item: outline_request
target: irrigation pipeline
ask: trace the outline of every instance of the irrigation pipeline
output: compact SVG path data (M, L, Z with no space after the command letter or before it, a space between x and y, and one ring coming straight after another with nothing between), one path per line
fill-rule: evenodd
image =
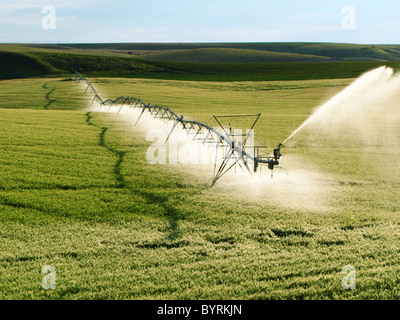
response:
M84 82L86 86L85 92L90 90L93 95L93 102L97 101L99 105L99 110L103 107L108 107L107 113L112 106L119 106L118 115L124 106L142 109L140 114L135 124L135 126L146 111L154 118L173 122L173 125L169 133L165 142L166 143L175 129L179 125L186 131L188 135L193 135L193 141L198 141L204 144L206 143L215 145L217 149L221 148L225 151L220 164L217 170L217 158L214 165L214 175L211 187L226 173L237 164L243 171L247 171L248 173L257 172L260 164L267 164L269 169L273 170L275 165L279 165L280 151L281 144L274 151L272 156L266 154L262 155L260 151L267 147L255 146L245 147L250 134L261 114L255 115L241 115L244 116L255 116L257 117L251 129L246 136L243 142L239 143L235 140L231 132L227 132L215 115L215 119L221 127L224 133L220 132L208 125L197 121L184 119L183 115L179 116L172 110L163 106L153 105L135 97L121 96L113 100L111 99L103 100L89 80L76 71L75 74L75 80L79 82Z

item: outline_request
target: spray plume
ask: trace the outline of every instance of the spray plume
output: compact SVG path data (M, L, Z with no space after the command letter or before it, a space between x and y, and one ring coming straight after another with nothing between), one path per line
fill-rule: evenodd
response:
M400 92L400 76L393 76L393 69L384 66L368 72L363 75L342 91L320 107L299 127L282 143L284 144L304 128L309 125L319 123L326 126L334 124L346 124L361 129L362 126L366 127L367 123L371 121L371 116L368 120L367 116L382 115L382 111L385 107L386 100L398 92ZM385 115L390 116L386 111Z

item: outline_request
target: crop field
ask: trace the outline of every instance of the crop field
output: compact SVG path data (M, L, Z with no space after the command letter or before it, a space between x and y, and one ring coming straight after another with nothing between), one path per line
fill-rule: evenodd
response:
M254 181L232 176L222 179L211 189L210 168L204 166L149 164L145 154L152 142L146 140L146 131L114 113L101 112L90 106L92 97L70 77L43 77L0 81L0 299L400 299L400 215L398 150L388 153L373 142L366 147L345 128L333 139L325 134L316 134L311 130L302 132L282 149L282 162L272 178L265 176ZM196 119L214 125L211 115L263 113L255 131L256 143L268 145L271 149L288 137L318 107L353 82L353 78L282 81L245 81L221 82L99 77L90 79L102 98L115 98L121 95L135 96L151 103L169 107L186 118ZM41 270L47 264L56 268L56 290L43 290ZM342 268L349 265L356 269L356 290L344 290ZM245 129L248 124L239 121L232 126Z

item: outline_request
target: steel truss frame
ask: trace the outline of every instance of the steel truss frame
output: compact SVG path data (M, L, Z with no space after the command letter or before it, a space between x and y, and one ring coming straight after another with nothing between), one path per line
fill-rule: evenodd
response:
M119 107L117 114L119 114L124 106L141 109L141 113L135 123L135 126L146 111L154 118L173 122L172 128L167 137L165 143L167 143L171 135L178 125L189 135L193 135L192 140L205 144L215 145L216 149L214 167L214 172L211 187L229 171L234 167L239 166L241 170L250 174L257 172L260 165L266 164L271 171L279 164L281 143L278 148L273 150L273 155L267 153L261 154L260 150L267 150L266 146L246 146L249 135L254 128L261 115L262 114L250 115L233 115L213 116L216 121L223 131L221 132L206 124L197 121L184 119L183 115L179 116L172 110L164 106L152 105L138 98L121 96L113 100L111 99L103 100L90 82L78 72L75 72L75 79L79 84L82 80L86 85L85 93L89 90L93 95L92 103L96 100L99 104L99 111L103 106L108 107L107 112L114 106ZM255 117L251 129L241 144L236 142L235 137L231 131L227 132L225 127L221 123L221 118L237 118L239 117ZM222 150L223 155L218 166L218 150Z

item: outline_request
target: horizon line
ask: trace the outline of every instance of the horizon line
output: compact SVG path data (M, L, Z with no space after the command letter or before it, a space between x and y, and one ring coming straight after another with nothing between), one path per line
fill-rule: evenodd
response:
M202 41L165 41L152 42L154 41L144 42L143 41L137 42L120 42L122 41L114 42L80 42L58 41L44 41L22 42L1 42L0 40L0 44L20 45L29 44L240 44L238 43L245 44L294 44L298 43L305 44L338 44L361 45L400 45L400 43L365 43L349 42L319 41L281 41L283 42L275 41L208 41L210 42Z

